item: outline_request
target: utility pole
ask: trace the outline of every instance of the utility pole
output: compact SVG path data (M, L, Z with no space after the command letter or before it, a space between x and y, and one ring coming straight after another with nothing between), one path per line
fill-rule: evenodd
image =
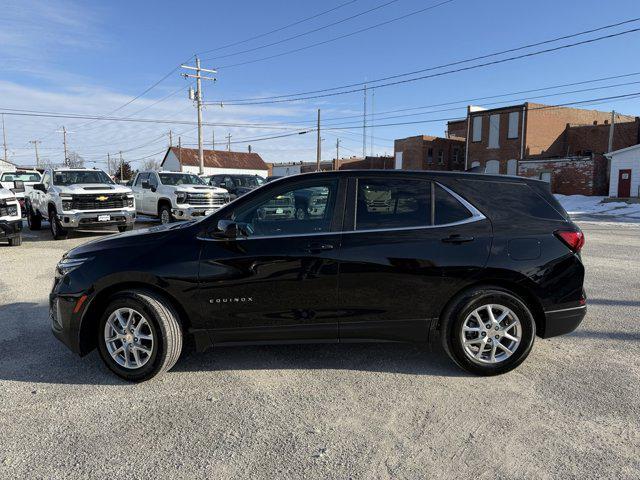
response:
M120 150L119 154L120 160L120 179L121 183L124 179L123 178L123 162L122 153Z
M252 153L252 149L250 143L248 146L248 153Z
M363 151L362 149L363 155L363 160L366 156L366 140L367 108L367 85L365 84L364 88L363 111Z
M195 97L197 109L198 133L199 168L199 173L204 175L204 157L203 148L202 125L202 100L203 102L201 79L216 81L215 77L206 77L201 75L201 72L206 72L216 74L217 70L205 69L201 68L200 59L196 55L195 59L196 65L195 67L185 65L181 65L182 68L190 70L195 70L196 74L195 75L183 73L182 76L185 78L196 78L196 88Z
M216 130L212 129L212 150L215 150L215 131Z
M64 125L62 128L63 137L64 153L64 166L68 166L69 163L67 145L67 138L66 140L67 134L66 128Z
M3 135L3 139L4 157L4 161L8 163L8 149L6 139L6 134L4 118L4 114L2 114L2 119Z
M181 158L181 138L179 135L178 140L178 158L180 167L182 167Z
M36 167L39 167L40 164L38 150L38 144L41 143L39 140L31 140L33 141L29 141L29 143L34 145L35 151L36 163Z
M341 139L337 138L336 143L336 162L339 158L339 150L340 140Z
M107 153L107 162L108 172L110 176L112 173L112 165L110 157L110 153Z
M376 88L372 89L371 119L370 130L370 155L373 156L374 134L374 118L375 96L375 89Z
M230 133L226 136L227 140L227 151L231 152L231 135Z
M170 148L173 146L172 137L173 139L172 134L172 130L169 130L169 146Z
M317 112L317 160L316 158L317 166L316 171L321 171L321 165L320 167L321 157L321 146L320 125L320 109L318 109Z
M614 130L615 118L615 111L612 110L611 115L611 119L609 131L608 146L608 152L611 152L613 149Z

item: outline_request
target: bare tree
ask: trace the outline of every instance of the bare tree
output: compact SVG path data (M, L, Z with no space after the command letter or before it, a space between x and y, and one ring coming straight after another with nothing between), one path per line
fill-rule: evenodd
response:
M154 160L150 159L152 160L147 160L143 162L142 166L141 171L156 171L160 170L160 163L156 160Z
M68 158L67 162L69 167L74 168L83 168L85 162L83 158L76 152L72 151L68 153Z

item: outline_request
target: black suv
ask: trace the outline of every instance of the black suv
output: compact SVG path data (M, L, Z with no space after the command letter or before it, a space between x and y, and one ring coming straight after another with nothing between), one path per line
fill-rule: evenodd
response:
M233 200L266 183L265 179L258 175L244 174L222 174L204 177L203 180L210 185L226 189L229 192L231 200Z
M180 355L185 338L200 351L212 346L246 343L396 341L423 343L438 341L457 364L470 372L489 376L512 370L528 356L536 336L549 337L573 331L585 316L584 269L579 253L584 236L551 194L546 183L529 179L466 173L391 171L347 171L304 174L272 181L203 219L130 232L94 241L69 251L60 261L50 299L51 322L54 334L77 354L84 355L97 347L106 365L120 377L138 382L172 368ZM292 199L313 192L314 214L300 216L284 213ZM274 215L262 215L267 205Z

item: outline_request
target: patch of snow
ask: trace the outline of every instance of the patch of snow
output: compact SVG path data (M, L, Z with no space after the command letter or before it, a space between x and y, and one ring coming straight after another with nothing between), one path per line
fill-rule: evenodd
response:
M570 195L571 196L556 194L555 196L568 213L573 217L577 219L583 219L624 222L640 223L640 203L612 202L603 203L602 200L606 197L598 196Z

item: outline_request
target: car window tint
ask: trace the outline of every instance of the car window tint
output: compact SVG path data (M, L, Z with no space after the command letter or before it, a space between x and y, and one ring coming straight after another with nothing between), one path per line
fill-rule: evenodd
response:
M135 183L135 186L141 186L143 182L144 181L148 179L148 173L142 173L138 175L138 176Z
M337 180L325 180L305 185L285 191L280 190L276 193L269 193L245 210L240 210L233 215L236 222L249 224L254 232L251 237L318 233L330 231L334 204L337 191Z
M452 195L443 189L440 185L436 185L435 190L435 224L440 225L453 223L465 220L471 217L472 213Z
M421 180L387 179L372 179L362 178L358 180L356 215L356 230L416 227L417 226L426 226L431 224L430 182Z
M158 184L157 175L156 177L155 173L150 173L148 178L149 182L149 185L152 187L156 187L157 189Z

